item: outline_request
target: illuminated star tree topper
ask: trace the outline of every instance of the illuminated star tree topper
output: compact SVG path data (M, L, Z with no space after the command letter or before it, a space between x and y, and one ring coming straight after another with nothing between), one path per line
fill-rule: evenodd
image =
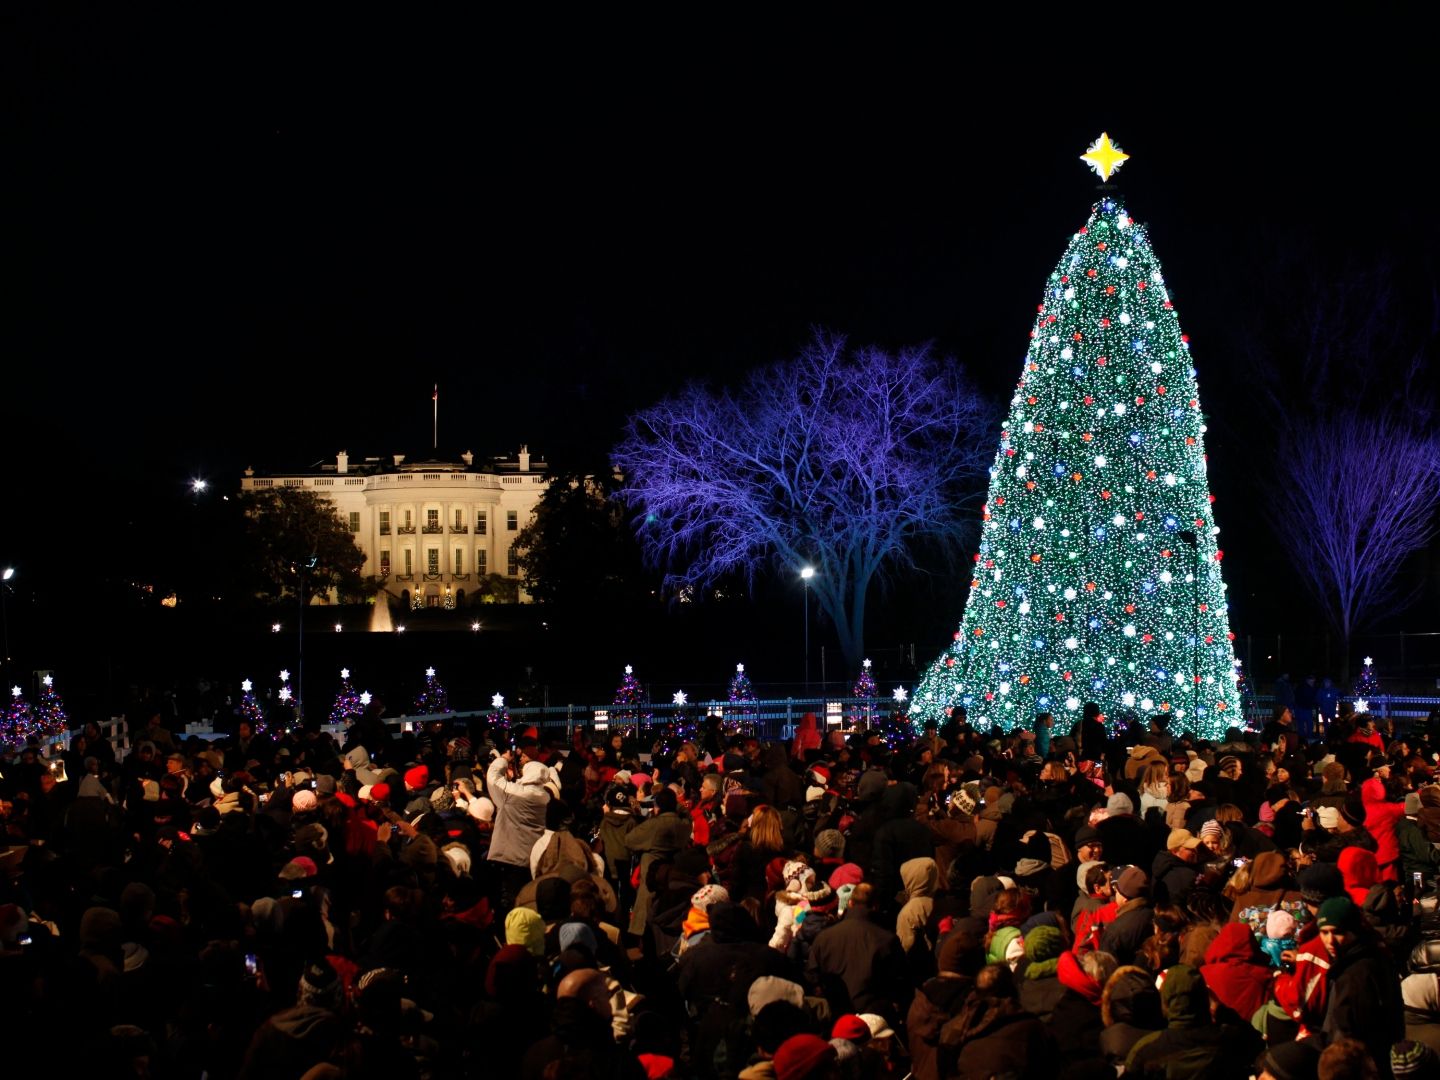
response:
M911 719L941 721L959 703L980 730L1028 727L1038 712L1055 712L1058 728L1069 731L1088 700L1110 716L1158 713L1172 717L1171 730L1216 739L1241 716L1219 543L1206 471L1205 426L1190 350L1147 233L1112 193L1095 205L1046 282L990 475L966 608L954 642L927 672L913 693ZM1117 150L1106 136L1092 150L1113 172Z

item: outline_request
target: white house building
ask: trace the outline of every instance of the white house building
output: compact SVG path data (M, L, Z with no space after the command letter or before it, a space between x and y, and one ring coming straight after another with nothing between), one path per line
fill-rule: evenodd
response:
M333 463L321 463L312 469L263 475L248 467L241 482L242 491L278 487L309 488L329 498L366 558L361 574L375 576L389 594L412 608L463 606L488 573L519 579L514 540L528 523L549 483L546 464L521 446L517 455L478 461L469 451L448 459L439 451L412 461L402 454L354 459L341 450ZM521 588L521 602L530 600Z

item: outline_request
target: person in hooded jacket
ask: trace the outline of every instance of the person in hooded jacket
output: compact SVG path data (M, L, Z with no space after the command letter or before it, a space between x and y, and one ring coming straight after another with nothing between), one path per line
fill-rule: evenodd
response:
M1066 989L1058 978L1058 969L1061 955L1066 951L1064 937L1058 929L1049 925L1040 925L1027 930L1024 935L1025 958L1017 965L1015 972L1019 1003L1024 1010L1044 1023L1048 1023L1055 1008Z
M1403 815L1403 789L1399 781L1391 778L1388 764L1376 771L1376 775L1361 784L1361 797L1365 815L1364 825L1377 841L1376 857L1382 881L1398 881L1400 855L1397 825Z
M963 1002L973 989L975 977L984 965L983 939L985 926L981 920L971 918L963 920L940 944L937 956L938 974L920 985L916 990L906 1017L906 1030L914 1080L941 1080L937 1062L938 1044L943 1027L959 1010Z
M1053 1064L1055 1057L1054 1043L1044 1025L1023 1009L1018 1000L1013 974L1003 965L988 965L977 974L974 991L961 1007L958 1014L942 1028L938 1057L940 1076L950 1078L984 1080L998 1076L1030 1077L1040 1075L1040 1068Z
M1106 929L1100 939L1100 950L1112 954L1121 965L1133 963L1143 944L1152 932L1152 908L1149 900L1150 884L1147 875L1139 867L1131 866L1122 872L1114 883L1115 899L1118 906L1115 918Z
M1106 1061L1117 1068L1123 1065L1133 1047L1143 1038L1163 1029L1165 1023L1163 1009L1153 974L1139 966L1129 965L1117 968L1105 983L1101 999L1101 1020L1100 1047Z
M1167 970L1161 990L1161 1001L1166 1020L1166 1029L1146 1036L1135 1043L1125 1061L1125 1075L1165 1077L1185 1076L1243 1076L1248 1074L1249 1066L1264 1049L1263 1039L1248 1023L1216 1023L1212 1021L1206 983L1194 967L1177 963Z
M1068 1069L1083 1068L1094 1062L1104 1062L1099 1040L1102 1029L1101 1005L1104 986L1116 968L1114 958L1102 952L1092 950L1081 959L1068 949L1059 956L1056 977L1065 990L1055 1004L1048 1023L1048 1028Z
M1232 1011L1239 1020L1248 1023L1271 995L1271 986L1275 972L1265 961L1247 924L1232 921L1222 928L1206 950L1200 973L1207 987L1217 1000Z
M650 868L659 860L672 859L674 855L690 846L691 838L691 824L689 818L678 813L678 801L674 792L666 787L656 793L654 797L656 813L624 835L628 851L641 856L639 872L640 881L630 919L630 933L644 938L652 894L649 876Z
M1234 899L1230 916L1233 921L1245 923L1253 934L1263 934L1268 916L1274 910L1286 910L1300 923L1307 918L1302 894L1289 871L1285 856L1279 852L1261 852L1250 866L1251 877L1248 888Z

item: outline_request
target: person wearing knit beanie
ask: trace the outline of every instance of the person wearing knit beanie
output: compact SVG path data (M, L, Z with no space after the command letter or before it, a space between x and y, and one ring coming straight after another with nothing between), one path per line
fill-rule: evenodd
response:
M315 810L318 804L317 796L312 790L302 789L293 793L291 804L293 813L303 813Z
M1312 1040L1286 1042L1270 1047L1261 1058L1262 1077L1268 1076L1278 1080L1316 1080L1321 1050Z
M785 1041L776 1051L773 1060L774 1073L777 1080L816 1080L827 1075L831 1065L835 1063L837 1056L835 1048L818 1036L808 1033L793 1036Z
M818 833L815 839L814 850L816 858L820 860L843 860L845 848L845 837L841 832L835 829L826 829Z
M417 791L426 787L429 781L429 771L426 765L418 765L404 772L403 781L407 792Z

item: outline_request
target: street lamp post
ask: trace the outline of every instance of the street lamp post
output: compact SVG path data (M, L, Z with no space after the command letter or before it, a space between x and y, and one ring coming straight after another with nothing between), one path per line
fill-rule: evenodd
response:
M318 562L318 554L312 553L300 567L298 627L297 638L297 670L296 693L294 712L297 728L303 723L303 631L304 623L306 574L315 568Z
M15 569L7 566L0 574L0 625L3 625L3 658L0 658L0 667L7 675L10 665L10 653L8 635L8 612L7 597L13 588L10 584L15 575Z
M806 565L800 571L800 575L804 588L804 678L806 695L808 698L810 691L808 634L808 593L810 581L814 576L816 572L813 567Z

